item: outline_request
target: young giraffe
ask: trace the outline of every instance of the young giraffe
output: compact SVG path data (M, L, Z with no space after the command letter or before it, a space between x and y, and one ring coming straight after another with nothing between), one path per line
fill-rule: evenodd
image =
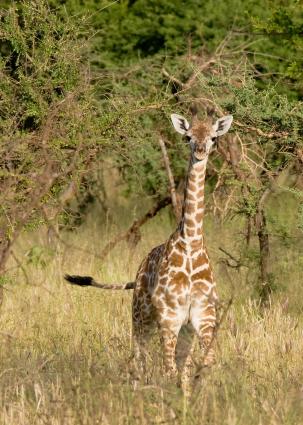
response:
M135 356L138 362L144 369L146 350L145 346L153 326L158 326L163 344L165 366L168 375L173 376L177 374L175 354L178 335L182 325L190 323L199 339L200 345L204 353L204 365L209 365L214 362L215 356L212 344L213 333L216 323L216 305L217 297L214 278L209 259L204 243L203 230L205 175L208 156L218 137L226 133L229 129L233 120L233 116L226 116L217 120L214 125L194 119L191 126L186 119L179 115L172 113L171 118L176 131L185 136L191 146L191 153L181 221L176 230L165 243L154 248L142 262L137 273L135 282L130 282L124 285L108 285L96 283L92 277L70 276L66 274L65 279L71 283L83 286L89 285L106 289L134 289L132 308L133 338ZM185 362L184 371L188 373L191 353L189 353Z

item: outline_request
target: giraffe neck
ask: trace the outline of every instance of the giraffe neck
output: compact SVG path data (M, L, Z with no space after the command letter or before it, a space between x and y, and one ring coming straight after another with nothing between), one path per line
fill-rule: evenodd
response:
M182 219L180 225L180 229L181 237L185 239L185 241L189 243L195 242L203 242L203 229L204 207L205 178L206 172L207 158L201 161L196 161L193 155L192 156L190 162L184 199Z

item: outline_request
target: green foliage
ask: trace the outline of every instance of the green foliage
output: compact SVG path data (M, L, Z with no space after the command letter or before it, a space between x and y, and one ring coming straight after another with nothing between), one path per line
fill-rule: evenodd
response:
M25 206L27 226L36 227L36 223L47 223L41 208L62 207L59 199L71 179L78 185L78 208L80 216L88 192L92 198L100 186L96 184L97 171L103 166L103 158L120 171L125 195L133 194L157 198L168 195L168 183L159 143L159 136L165 140L177 186L183 187L190 147L172 129L169 116L174 111L190 117L190 106L194 102L198 105L200 118L206 118L206 112L212 113L212 120L225 113L233 113L234 121L231 132L243 154L237 167L246 178L240 178L227 160L217 152L211 155L207 188L210 207L214 198L218 196L216 205L224 216L239 214L251 218L255 217L262 194L271 187L273 178L294 162L303 144L303 107L299 99L302 95L300 83L301 59L295 56L295 51L301 51L301 41L296 38L301 30L301 12L295 1L288 10L282 1L275 5L270 1L219 0L216 5L210 0L202 2L196 0L171 2L164 0L106 1L52 0L48 2L15 2L1 14L1 48L0 73L1 103L0 122L2 157L6 159L0 173L3 190L3 221L6 235L13 239L15 230L22 226ZM280 221L270 217L268 224L272 234L276 233L285 246L290 240L287 225L282 226ZM52 180L45 193L41 193L38 204L32 205L34 196L48 179ZM59 211L56 217L70 223L72 216L78 217L70 208L64 215ZM33 264L43 258L34 251L30 256ZM256 258L248 264L253 269L258 262ZM227 138L221 141L227 150Z
M7 122L23 131L32 131L42 126L51 106L63 100L83 83L80 61L84 33L83 16L89 10L92 25L98 31L89 52L91 63L110 69L119 60L119 64L137 62L136 66L112 70L105 78L95 80L95 89L101 103L94 111L90 100L81 93L74 99L85 112L79 121L70 116L66 119L59 113L64 122L65 134L54 135L48 143L52 153L63 164L68 164L65 149L75 149L79 142L79 134L92 132L95 136L94 143L115 157L116 163L128 185L128 190L155 196L163 195L167 190L167 180L158 143L160 131L169 141L168 148L177 182L185 176L188 149L170 129L169 113L173 111L188 113L181 104L177 106L174 94L175 87L163 79L162 70L163 65L181 81L185 81L195 70L196 65L184 55L190 34L192 50L199 52L202 45L209 50L226 35L232 18L237 25L249 25L248 14L260 12L260 5L249 2L219 2L214 9L212 2L201 3L193 0L189 3L180 2L173 5L165 0L148 2L139 0L133 2L123 1L116 4L88 2L85 11L79 0L61 1L69 12L78 13L76 19L71 19L63 8L51 12L47 3L39 2L13 8L3 17L5 46L8 52L5 57L3 86L6 100L3 128L9 129ZM247 126L256 127L265 132L287 132L287 140L272 140L258 136L257 143L261 146L266 145L268 166L273 170L287 163L296 146L302 143L301 131L303 119L301 105L290 101L274 85L260 91L254 74L239 64L239 59L234 55L234 62L225 67L224 73L201 73L193 89L182 96L183 106L205 93L218 105ZM253 199L246 199L243 208L253 214L258 197L252 187L250 195ZM23 166L30 168L33 160L33 153L25 150ZM60 183L52 188L52 196L57 197L61 187ZM231 49L235 44L233 37L225 49ZM89 115L94 118L95 112L99 122L87 119ZM50 7L58 7L58 2L52 1ZM24 176L23 183L25 188L29 183ZM163 60L164 51L169 55ZM241 34L239 44L244 40ZM15 106L21 98L21 105Z
M79 64L79 27L66 15L64 19L50 10L46 1L38 1L36 2L26 2L10 7L7 12L2 12L1 19L1 59L0 63L2 100L1 109L1 132L7 133L11 131L11 126L18 124L18 130L31 130L36 129L47 115L49 106L54 102L61 100L79 84L80 75Z
M138 58L153 56L158 53L175 54L183 53L189 45L194 49L201 48L205 41L209 43L209 47L214 47L227 33L233 24L243 25L247 19L248 14L255 10L260 10L257 3L249 0L244 3L239 0L231 0L227 2L223 0L218 0L215 5L211 0L202 1L196 0L178 0L173 3L167 0L122 0L114 3L109 0L99 3L92 0L85 3L85 11L80 0L67 0L63 2L70 11L81 13L92 13L92 23L98 33L94 43L94 60L104 65L109 61L120 65L123 62L137 62Z
M270 2L270 16L266 18L260 16L254 19L254 27L257 33L261 31L268 36L268 43L264 44L267 49L270 45L274 46L274 53L277 57L272 59L276 66L276 71L280 71L284 77L289 77L294 83L295 88L299 91L300 97L302 97L303 91L302 79L303 75L303 21L303 15L302 2L297 0L286 1L284 0Z
M167 0L124 0L113 2L106 0L100 3L93 0L85 1L85 8L80 0L60 0L67 10L80 16L90 16L92 25L96 32L91 46L90 59L96 69L121 67L126 64L136 64L140 59L157 55L166 56L177 56L189 51L193 53L204 51L212 54L223 39L227 48L239 48L246 54L251 66L257 70L259 83L261 87L270 83L278 83L280 91L288 96L297 98L302 96L301 73L302 68L301 64L302 38L302 14L299 2L292 0L291 5L281 0L277 2L272 0L262 1L219 0L215 3L211 0L202 1L194 0L178 0L173 3ZM58 1L52 0L52 4L57 5Z
M71 180L76 184L80 184L84 175L88 174L93 162L98 160L97 153L103 149L105 136L100 137L101 131L93 92L88 79L86 67L82 63L82 52L85 42L82 34L86 29L82 21L75 21L66 14L60 14L50 9L46 1L23 1L14 3L6 10L1 10L0 47L0 88L1 92L0 127L0 151L1 155L0 198L3 213L0 217L0 224L6 239L13 240L24 226L41 222L41 216L46 220L42 207L55 208L61 203L58 199Z
M160 195L167 184L163 168L158 140L161 131L170 142L168 148L177 182L184 177L189 150L187 146L171 128L169 116L170 112L180 112L188 116L187 105L196 99L207 97L223 110L234 115L235 120L242 123L244 127L237 127L236 123L230 131L236 131L243 137L250 140L257 149L265 149L267 167L272 170L280 169L286 166L297 148L303 145L302 125L303 121L303 108L300 102L290 100L273 86L260 90L256 81L245 68L240 68L237 62L218 76L213 73L198 74L199 78L193 88L182 95L182 102L177 103L173 93L174 87L166 82L161 75L162 58L154 58L152 64L150 59L141 61L140 66L116 79L111 95L118 103L121 113L125 113L125 107L132 111L137 110L140 115L132 114L130 120L124 121L122 126L115 127L115 137L123 137L124 141L112 146L119 156L119 164L127 181L136 180L140 182L140 189L146 185L147 193L157 190ZM165 60L165 68L179 80L184 81L192 73L199 72L187 58L180 56ZM263 187L254 188L251 182L250 194L252 199L245 199L246 207L252 215ZM247 134L247 127L257 128L261 132L254 134ZM266 137L271 133L281 134L282 137ZM233 181L234 177L232 172L229 181L233 184L238 183ZM243 161L242 168L248 172L247 165ZM155 107L148 110L146 104Z

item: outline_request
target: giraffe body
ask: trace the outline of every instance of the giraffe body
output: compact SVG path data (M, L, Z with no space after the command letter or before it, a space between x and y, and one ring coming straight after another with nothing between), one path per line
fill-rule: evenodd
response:
M138 270L135 281L119 287L115 284L115 289L134 289L132 308L133 336L134 348L137 364L141 364L144 372L146 352L146 344L153 329L157 326L159 330L163 346L165 364L168 375L172 376L177 374L177 368L175 358L176 347L179 331L183 325L191 324L199 340L200 346L204 353L204 365L211 365L215 359L214 350L212 346L213 335L216 324L216 306L217 298L216 285L203 237L204 197L204 191L206 168L208 157L217 137L227 132L232 122L232 116L227 116L220 119L214 125L194 120L192 126L181 116L173 113L172 118L175 129L188 138L191 148L191 154L184 199L182 218L178 227L165 243L154 248L142 262ZM67 276L68 281L81 285L91 284L97 287L105 288L105 284L97 284L94 280L88 284L86 279L75 276ZM191 346L184 364L184 372L186 378L191 367Z
M213 276L208 256L203 246L199 247L188 245L181 245L175 233L169 240L167 244L156 247L143 262L138 272L134 294L134 322L141 321L143 326L148 317L155 318L160 323L170 327L177 334L182 325L190 322L194 329L199 329L202 300L211 299L214 303L217 298ZM156 254L160 256L156 259L150 260Z
M137 274L133 300L133 324L135 344L139 345L138 352L144 350L145 339L154 325L158 325L163 341L166 367L169 374L176 374L175 351L178 335L182 326L190 323L198 336L202 347L206 348L211 342L213 331L216 323L215 306L217 298L215 283L207 252L205 248L202 230L203 201L197 195L201 190L201 182L205 177L205 163L198 163L192 166L187 187L191 187L188 191L184 207L184 223L171 236L166 243L155 248L151 252L142 263ZM210 346L204 360L206 365L214 361L214 352Z

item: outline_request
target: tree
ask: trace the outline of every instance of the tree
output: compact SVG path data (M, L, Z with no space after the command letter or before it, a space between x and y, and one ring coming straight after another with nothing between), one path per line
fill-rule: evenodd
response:
M83 29L71 18L51 12L46 1L23 1L11 5L8 9L1 12L0 21L1 56L0 63L1 109L0 115L1 161L0 195L1 199L1 235L0 268L3 269L12 245L22 230L27 226L44 221L54 214L49 211L57 211L61 209L74 182L74 188L87 173L96 157L96 153L102 149L102 140L96 143L97 116L87 69L81 62L82 49L84 41L81 33Z

